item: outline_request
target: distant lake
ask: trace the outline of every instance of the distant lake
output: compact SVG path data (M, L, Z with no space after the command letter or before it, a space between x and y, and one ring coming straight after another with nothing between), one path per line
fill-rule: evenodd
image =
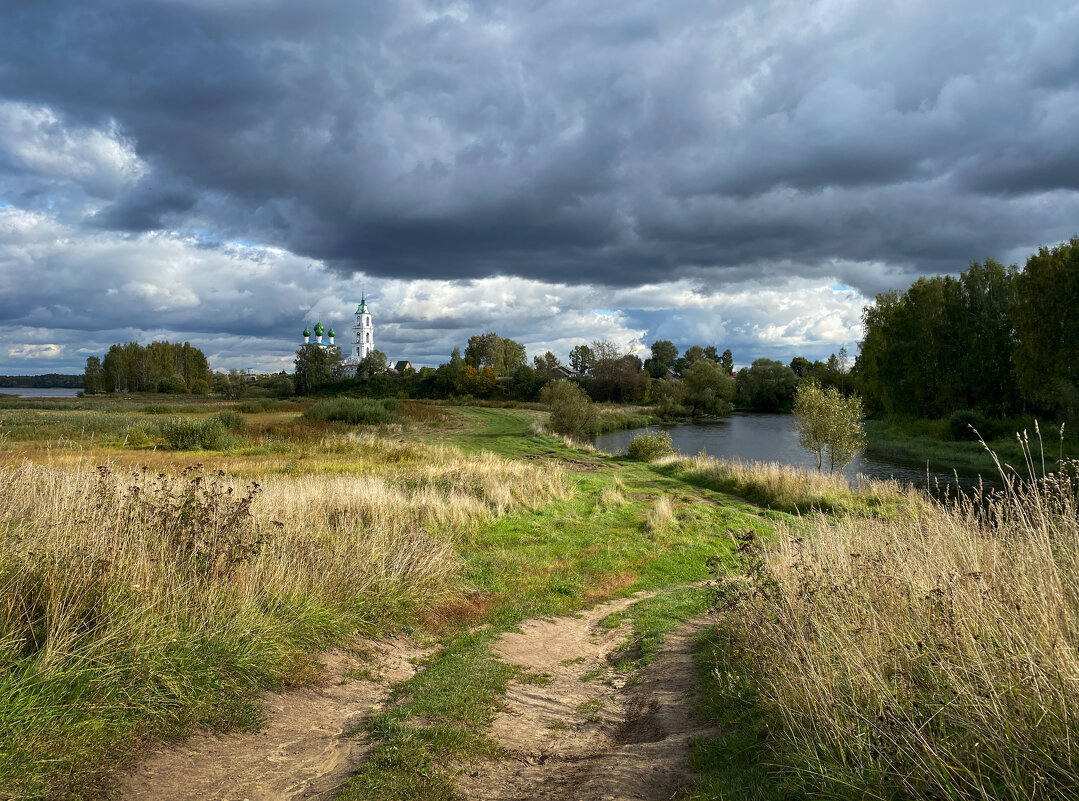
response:
M686 423L612 432L600 435L595 440L596 449L612 454L624 453L631 438L647 430L664 430L670 434L673 444L683 455L692 456L703 450L710 456L728 459L740 458L745 461L773 462L816 470L815 456L799 445L792 415L736 413L727 418L705 423ZM852 483L859 474L878 479L891 479L921 487L954 486L957 478L950 472L927 471L926 464L899 464L858 456L843 472ZM964 487L976 485L978 475L960 475L959 484Z
M21 387L0 387L0 395L14 395L24 398L75 398L80 390L79 388L43 388Z

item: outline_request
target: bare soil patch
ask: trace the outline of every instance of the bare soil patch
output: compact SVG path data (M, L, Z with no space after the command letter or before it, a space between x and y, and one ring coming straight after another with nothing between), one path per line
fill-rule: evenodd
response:
M626 630L598 628L600 619L631 604L637 599L625 599L596 607L580 616L526 622L520 634L505 634L494 650L503 660L525 668L510 687L504 708L491 729L494 737L512 758L464 767L457 789L467 801L524 801L528 799L572 799L576 801L621 801L625 799L667 799L694 777L686 765L692 740L711 731L690 716L696 697L696 672L692 656L693 638L705 623L693 621L667 636L661 656L632 683L613 670L614 653L625 638Z
M538 461L556 464L574 472L594 472L604 465L598 462L585 459L578 459L564 456L551 451L532 453L520 457L527 461Z
M430 653L408 640L364 644L373 653L362 658L347 651L335 651L320 655L328 678L323 685L282 693L268 693L262 698L267 722L260 732L220 735L204 732L150 753L117 780L117 797L126 801L290 801L294 799L331 799L362 763L371 747L362 738L345 736L371 716L391 686L410 677L417 670L413 661Z

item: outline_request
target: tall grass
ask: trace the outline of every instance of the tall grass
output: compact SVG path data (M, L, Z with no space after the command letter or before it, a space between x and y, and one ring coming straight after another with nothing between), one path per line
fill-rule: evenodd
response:
M480 522L510 509L541 504L570 491L557 468L507 463L494 457L467 459L448 448L428 448L414 469L359 476L316 474L245 481L199 468L173 475L147 470L128 471L84 462L60 468L26 464L0 469L0 730L0 797L63 797L71 788L87 789L123 750L145 737L172 737L198 722L231 727L258 719L249 700L257 690L309 676L310 652L360 631L374 632L408 619L460 592L453 541L470 535Z
M808 519L799 527L780 527L775 542L762 546L747 536L741 542L742 569L718 583L718 596L732 645L717 674L732 691L749 682L773 733L772 750L761 761L779 766L791 793L834 798L1036 799L1079 798L1079 760L1076 756L1079 713L1079 534L1077 464L1070 463L1063 472L1025 483L1005 474L1006 489L985 498L963 501L916 517Z
M740 459L721 460L703 455L694 457L672 456L657 459L658 470L687 482L740 497L765 507L797 514L814 511L865 514L892 514L902 509L916 510L924 504L919 493L894 481L882 481L860 476L857 487L851 487L842 474L825 473L769 462L747 462Z
M400 404L394 399L378 400L366 398L337 397L318 401L303 413L303 419L317 421L334 421L352 424L378 424L391 422L395 417L391 410L392 407L400 408Z

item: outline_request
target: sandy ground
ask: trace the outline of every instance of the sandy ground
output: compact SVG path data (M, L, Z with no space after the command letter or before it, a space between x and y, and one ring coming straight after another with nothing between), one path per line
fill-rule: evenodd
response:
M331 799L362 763L371 747L361 738L343 736L364 722L377 707L391 685L407 679L417 670L412 660L427 653L405 639L364 645L374 653L362 660L349 653L337 651L321 655L328 676L324 685L278 694L268 693L263 698L266 724L257 734L239 733L225 735L197 734L176 745L165 746L145 756L134 769L119 777L117 797L126 801L291 801L295 799ZM372 678L351 678L348 671L370 671Z
M506 634L494 649L503 660L527 669L510 688L504 710L496 719L492 734L513 758L467 766L457 786L466 801L523 801L527 799L563 799L567 801L621 801L625 799L669 799L694 776L685 763L693 739L711 732L691 717L697 688L692 653L693 639L704 623L695 621L668 635L661 656L641 674L639 683L629 684L610 668L609 654L625 639L626 631L596 628L600 618L630 605L636 598L602 605L580 616L524 623L521 634Z
M694 777L686 765L692 739L710 732L690 716L697 695L692 640L704 623L692 622L667 636L661 656L632 683L612 668L614 650L626 639L628 630L599 628L599 620L634 603L640 597L603 604L578 616L526 621L519 632L504 634L494 648L500 659L524 668L509 688L504 707L493 724L492 735L512 757L459 766L458 791L464 801L523 801L527 799L558 799L562 801L667 800ZM365 759L371 747L360 737L344 736L369 718L391 686L413 675L415 658L426 654L406 640L377 645L375 658L362 660L342 651L323 655L328 680L321 686L263 697L267 723L259 733L201 734L151 753L118 779L118 797L125 801L287 801L298 799L332 799ZM349 671L371 670L375 678L350 678Z

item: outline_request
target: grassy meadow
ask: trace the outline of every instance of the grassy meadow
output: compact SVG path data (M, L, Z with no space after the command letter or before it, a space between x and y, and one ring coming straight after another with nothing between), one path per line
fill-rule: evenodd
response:
M487 730L515 668L493 658L491 643L526 618L571 612L644 589L661 593L627 612L640 647L626 670L640 669L661 646L663 633L712 607L716 625L699 644L703 713L720 726L717 737L696 746L701 782L686 798L918 797L949 798L1048 797L1072 780L1068 749L1074 713L1077 542L1073 488L1066 479L1035 492L1018 487L998 504L946 509L896 485L868 482L854 490L828 476L706 459L666 458L650 464L600 454L543 433L542 410L326 399L313 403L197 401L127 397L2 403L0 425L0 798L95 798L107 795L110 774L149 742L176 739L200 724L224 730L259 726L258 692L317 680L315 651L354 644L358 636L417 636L438 646L414 677L394 688L383 710L357 736L372 739L376 750L340 798L451 799L455 773L471 759L500 754ZM639 410L608 410L611 420L631 419Z

